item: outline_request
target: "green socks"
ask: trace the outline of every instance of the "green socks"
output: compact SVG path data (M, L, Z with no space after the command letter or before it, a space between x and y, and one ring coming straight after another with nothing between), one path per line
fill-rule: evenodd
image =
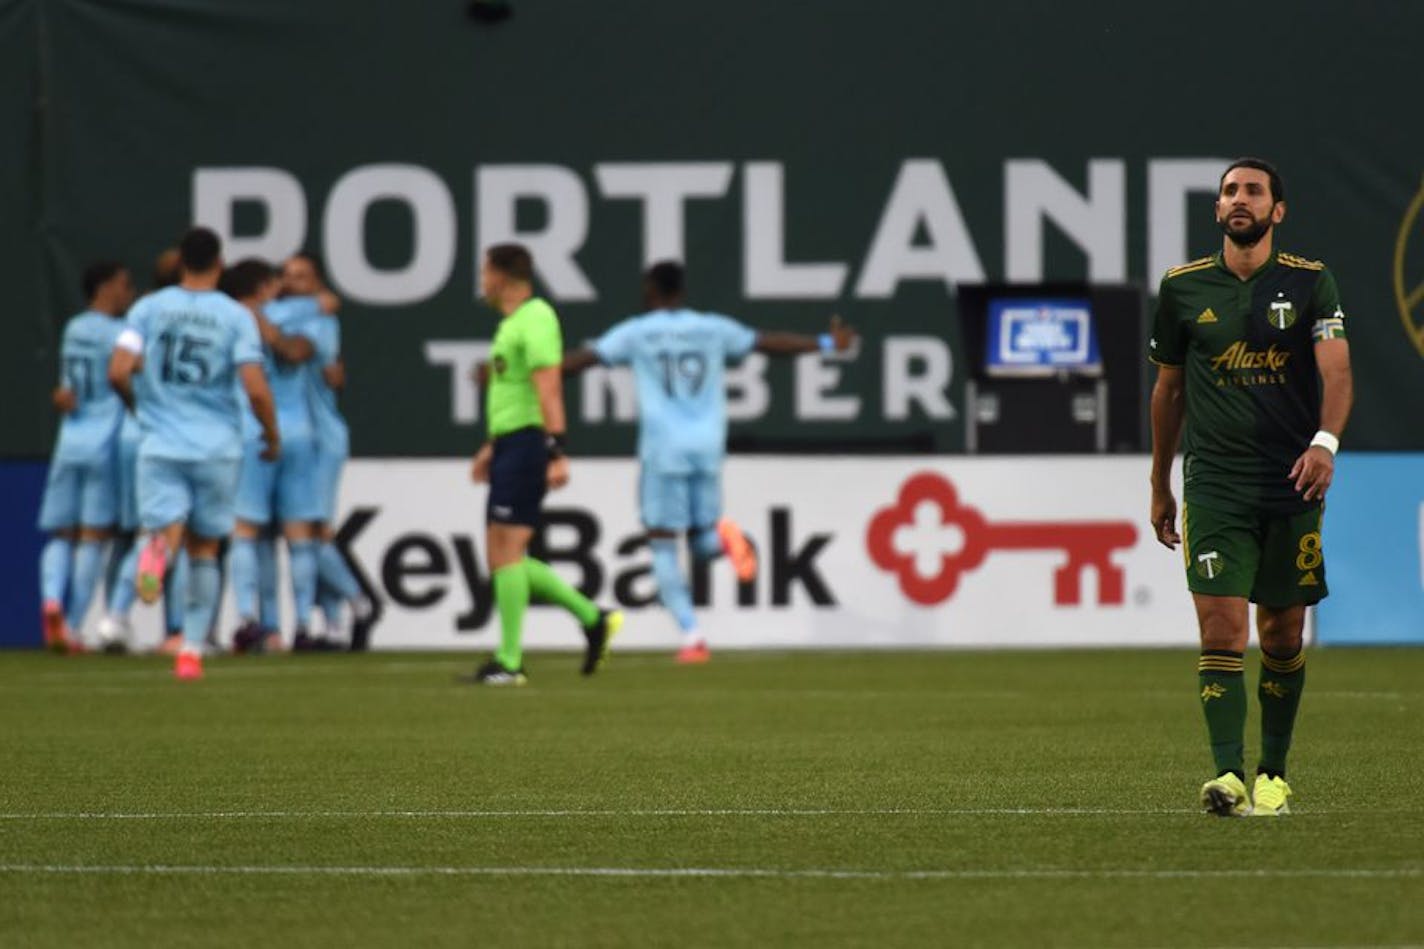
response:
M1247 698L1244 682L1242 653L1226 650L1202 650L1198 665L1200 694L1217 774L1233 771L1244 780L1244 732L1247 710Z
M527 557L523 562L528 578L529 594L542 601L556 604L571 613L583 627L591 626L598 622L600 610L595 604L566 582L546 563Z
M1258 771L1274 776L1284 776L1287 758L1305 679L1305 653L1301 650L1288 657L1275 657L1262 651L1262 664L1258 696L1261 708L1262 750Z
M501 624L501 644L494 657L508 670L522 669L522 623L531 597L555 604L570 612L582 626L589 627L599 621L600 609L560 577L546 563L527 557L521 562L496 569L492 576L495 601Z
M522 622L530 600L530 584L524 561L496 569L493 573L493 589L501 626L501 644L494 657L507 669L515 671L522 669Z

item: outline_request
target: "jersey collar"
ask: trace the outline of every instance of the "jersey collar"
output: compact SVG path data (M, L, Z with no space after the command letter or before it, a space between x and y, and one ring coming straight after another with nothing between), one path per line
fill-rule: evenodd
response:
M1280 251L1274 246L1272 252L1264 262L1242 282L1249 283L1275 265ZM1224 249L1219 249L1214 256L1216 267L1234 278L1239 279L1234 272L1227 267L1224 260Z

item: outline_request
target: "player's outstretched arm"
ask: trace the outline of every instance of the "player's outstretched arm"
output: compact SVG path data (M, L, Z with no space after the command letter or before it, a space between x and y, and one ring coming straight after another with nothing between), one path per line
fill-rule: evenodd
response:
M1313 348L1323 385L1320 430L1307 448L1296 460L1288 476L1306 501L1323 499L1333 479L1335 453L1347 422L1353 401L1353 382L1347 340L1342 337L1318 341Z
M601 360L593 349L588 347L584 347L565 354L562 364L562 373L566 375L576 375L596 365L600 364Z
M817 336L774 331L763 331L758 333L755 350L772 355L796 355L815 352L821 352L826 354L851 352L858 341L858 333L838 316L832 316L828 332Z
M238 368L239 377L256 417L262 428L262 437L266 447L261 456L264 460L273 461L280 455L280 439L275 418L275 405L264 371L259 363L250 362L241 364Z
M1184 378L1181 367L1160 365L1151 397L1152 443L1151 496L1150 519L1156 537L1165 547L1174 548L1181 540L1176 528L1177 505L1171 487L1171 471L1178 444L1185 415Z

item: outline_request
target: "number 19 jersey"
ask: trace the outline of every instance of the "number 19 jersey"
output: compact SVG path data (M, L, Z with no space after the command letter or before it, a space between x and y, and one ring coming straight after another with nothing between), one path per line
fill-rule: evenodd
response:
M726 316L683 310L660 310L623 320L594 342L593 349L604 364L632 366L640 405L639 458L646 469L669 474L714 471L724 457L727 425L724 383L725 362L746 356L756 344L756 331Z
M116 345L143 356L143 370L134 378L139 421L143 429L142 454L147 457L189 461L241 458L242 452L239 390L235 383L237 365L263 359L255 321L245 308L221 292L168 287L142 299L130 310L127 326Z

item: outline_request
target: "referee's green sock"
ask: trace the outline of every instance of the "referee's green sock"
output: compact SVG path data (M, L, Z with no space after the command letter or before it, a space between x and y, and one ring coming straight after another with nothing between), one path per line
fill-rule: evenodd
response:
M1274 656L1263 651L1261 657L1262 665L1258 693L1261 710L1262 752L1258 771L1273 777L1284 777L1294 726L1305 681L1305 653L1301 650L1290 656Z
M1226 650L1202 650L1199 660L1199 694L1207 727L1217 775L1232 771L1244 780L1244 733L1247 711L1247 698L1244 681L1243 653Z
M496 660L508 670L515 671L522 669L522 623L530 599L530 584L524 561L498 568L493 571L492 584L501 626L501 644L495 655Z
M523 562L528 578L528 590L530 595L540 600L558 605L574 615L582 626L591 626L599 621L600 610L594 603L565 581L547 564L532 558L526 558Z

